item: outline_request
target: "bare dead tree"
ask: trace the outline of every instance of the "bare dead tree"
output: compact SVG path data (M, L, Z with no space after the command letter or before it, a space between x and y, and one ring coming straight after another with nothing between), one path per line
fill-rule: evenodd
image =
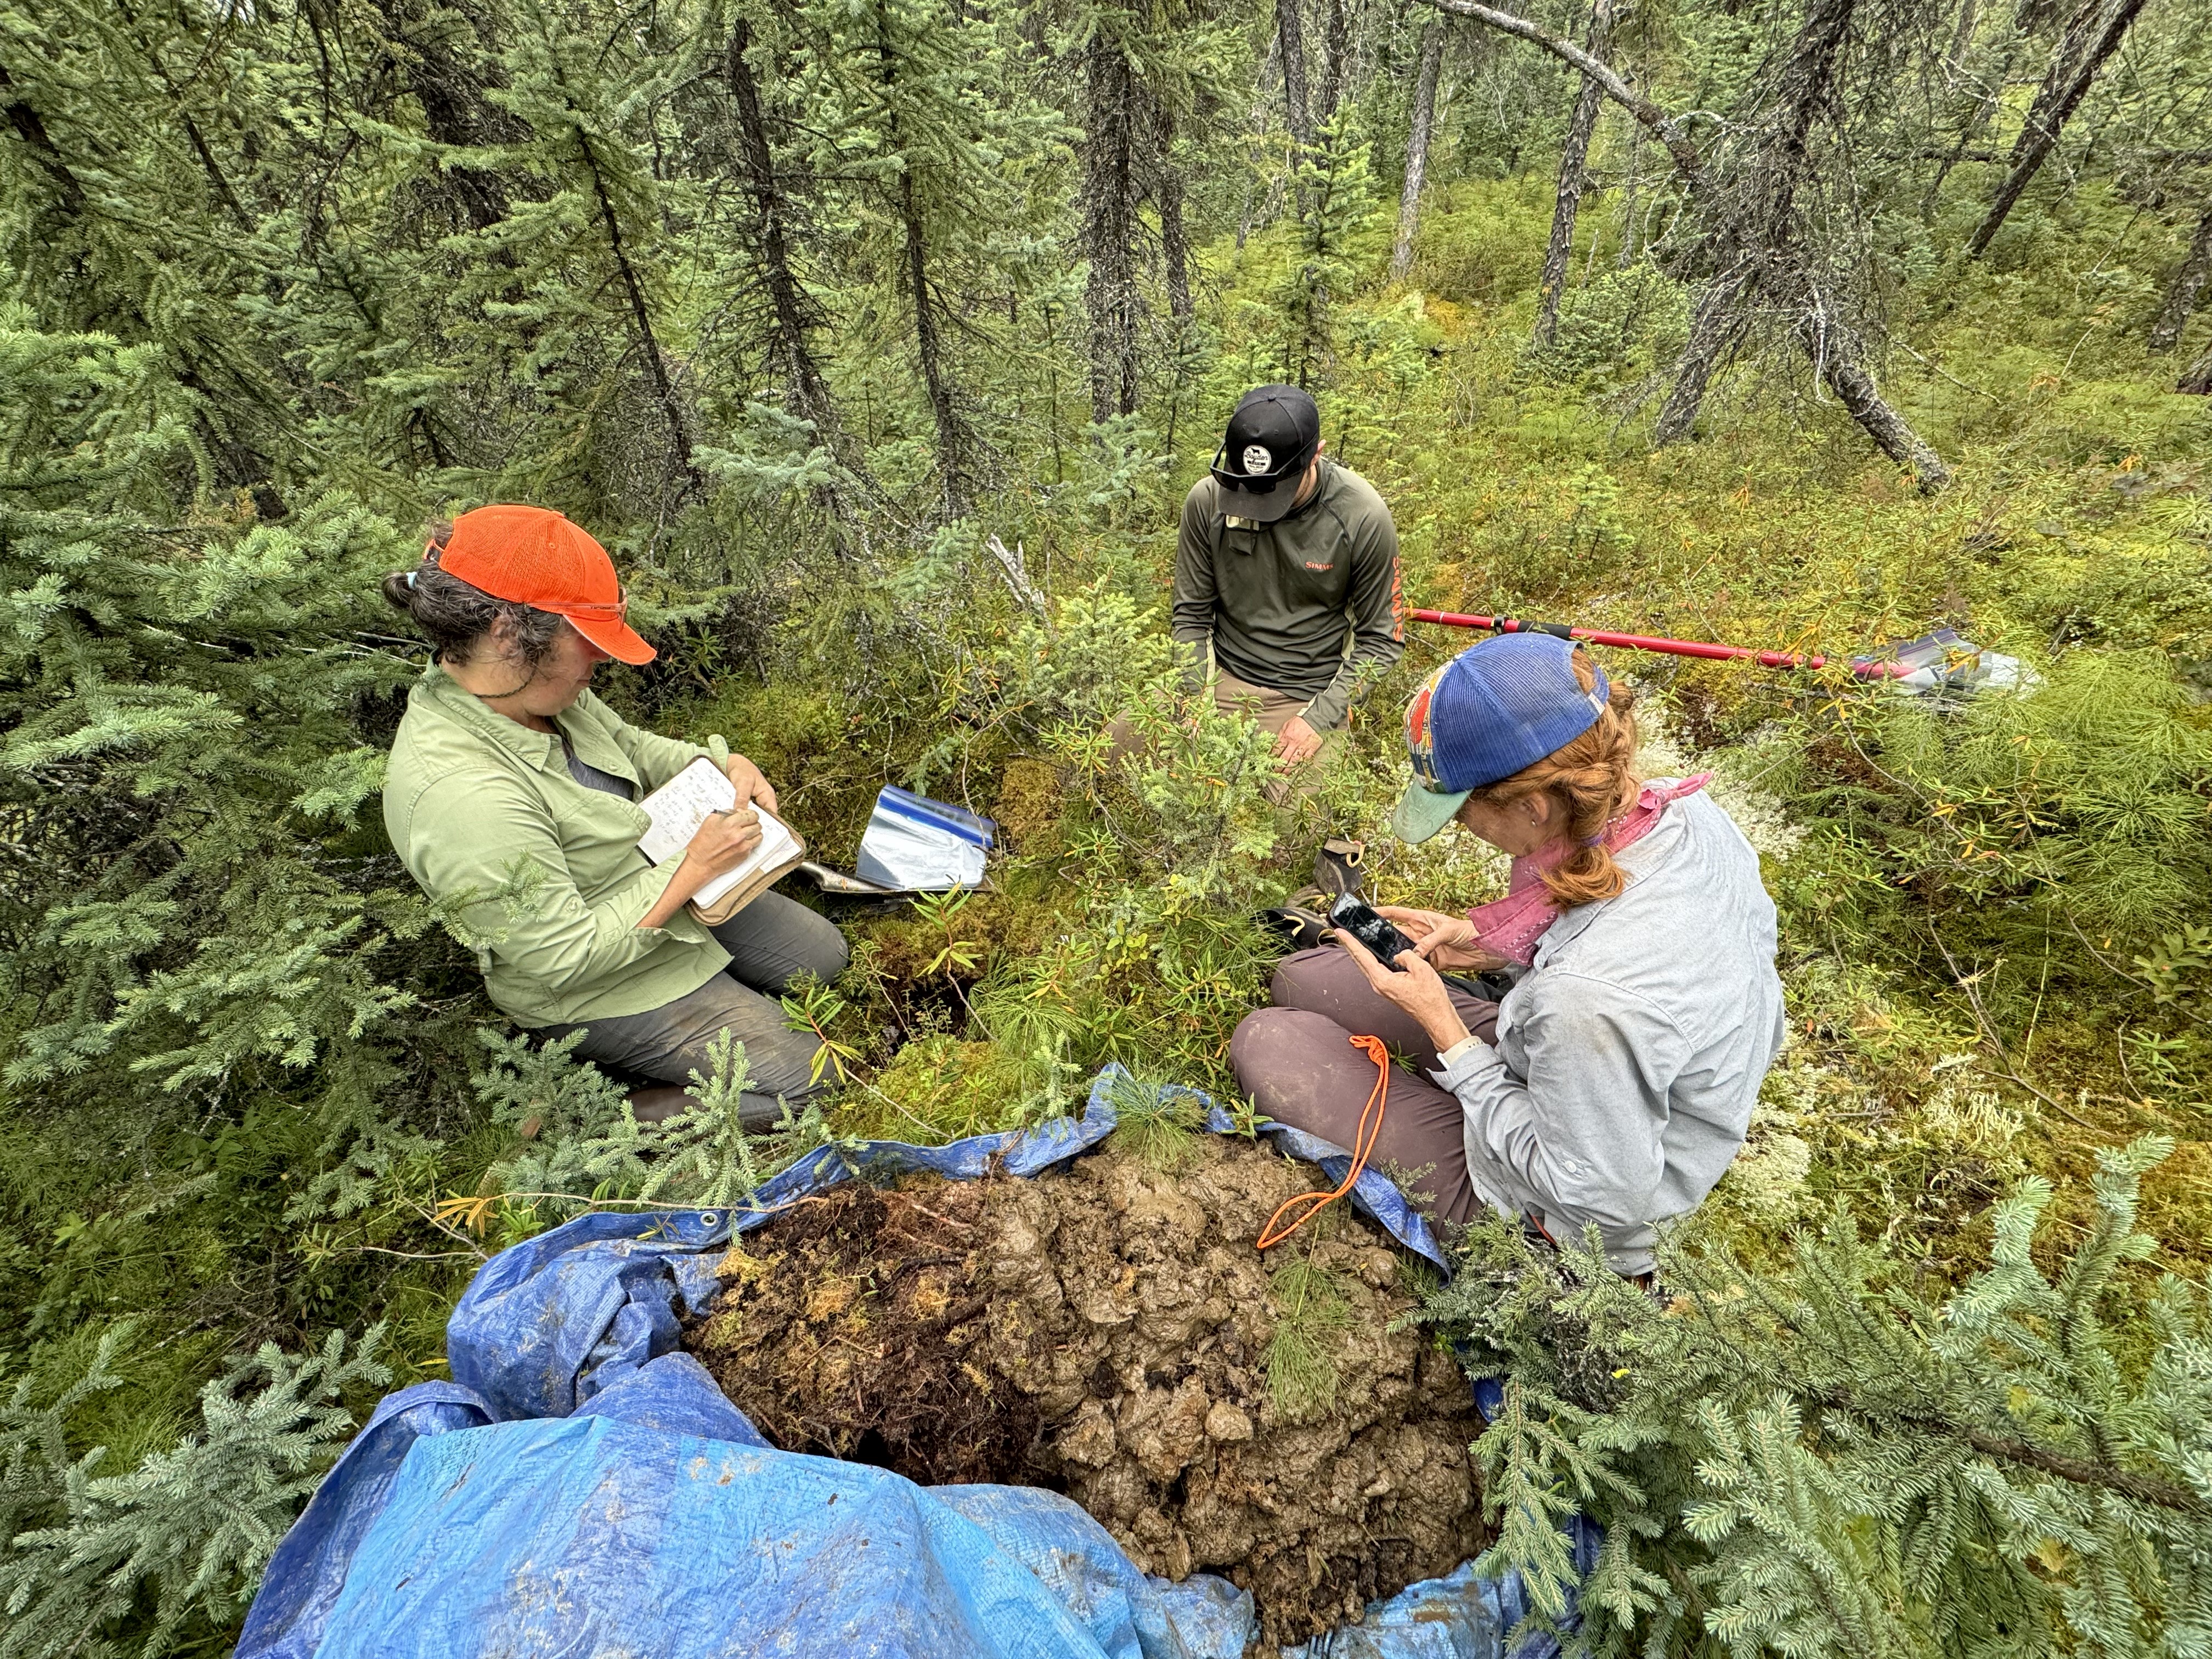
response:
M1746 165L1731 171L1726 194L1709 189L1705 204L1705 255L1715 271L1703 294L1672 391L1655 434L1662 446L1690 436L1713 369L1743 332L1747 300L1764 287L1774 299L1803 287L1797 254L1795 204L1808 169L1808 143L1814 121L1832 84L1834 69L1858 0L1811 0L1796 40L1775 76L1768 115L1747 137Z
M1798 232L1800 192L1816 180L1809 146L1814 123L1833 103L1838 64L1860 0L1810 0L1795 38L1762 92L1763 106L1753 118L1737 120L1725 167L1711 167L1678 118L1668 116L1603 59L1534 22L1473 0L1425 0L1425 3L1528 41L1577 69L1667 146L1700 222L1697 256L1710 272L1701 289L1675 382L1654 435L1662 445L1689 437L1714 370L1746 332L1753 303L1783 319L1824 382L1882 452L1912 470L1923 492L1938 492L1950 483L1949 469L1879 392L1864 364L1865 342Z
M1631 126L1628 155L1624 171L1622 194L1622 234L1616 258L1616 268L1624 271L1630 268L1638 256L1639 199L1644 130L1639 124Z
M2012 151L2008 173L1968 245L1968 258L1979 258L2057 145L2065 123L2085 97L2100 69L2116 49L2145 0L2082 0L2062 37Z
M1947 55L1946 78L1954 87L1962 80L1978 18L1977 0L1960 0L1951 48Z
M1825 380L1853 419L1898 465L1912 473L1922 494L1937 494L1951 483L1951 471L1938 454L1880 393L1875 382L1860 362L1860 343L1852 334L1826 327L1822 319L1809 319L1805 325L1806 344Z
M1431 143L1447 23L1437 16L1425 21L1422 34L1409 128L1405 170L1390 269L1391 280L1402 281L1410 271L1419 226L1419 209Z
M2176 349L2208 283L2212 281L2212 204L2208 204L2200 217L2185 257L2168 288L2162 307L2148 338L2148 348L2154 352L2171 352Z
M1748 282L1747 272L1730 270L1709 278L1699 290L1692 312L1691 326L1675 371L1675 378L1655 428L1654 443L1661 447L1691 438L1714 370L1739 336L1738 315Z
M1538 348L1550 344L1555 336L1559 307L1577 221L1579 204L1588 183L1587 161L1603 94L1596 82L1584 76L1579 81L1576 99L1562 146L1553 222L1539 283L1539 308L1532 340ZM1610 50L1613 15L1612 0L1594 0L1587 37L1590 55L1602 61Z
M2019 50L2020 39L2016 34L2007 42L2002 56L1976 94L1972 106L1963 119L1954 145L1939 156L1939 165L1923 195L1920 212L1923 222L1932 222L1942 189L1950 172L1963 160L1997 160L1997 156L1984 156L1974 145L1997 109ZM1964 79L1963 61L1954 58L1954 80Z
M1468 17L1540 47L1595 81L1601 90L1653 133L1668 149L1686 184L1694 185L1703 179L1704 158L1681 124L1637 89L1613 67L1577 45L1530 21L1474 0L1422 0L1425 3L1451 15Z

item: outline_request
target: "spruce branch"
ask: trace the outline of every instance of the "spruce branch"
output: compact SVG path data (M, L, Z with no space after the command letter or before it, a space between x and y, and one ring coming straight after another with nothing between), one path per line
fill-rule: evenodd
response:
M19 1383L0 1421L0 1445L7 1452L0 1488L13 1547L0 1553L0 1606L9 1616L0 1659L76 1650L137 1611L150 1613L140 1653L151 1659L196 1610L222 1621L250 1600L264 1564L355 1425L343 1397L384 1386L391 1372L377 1356L384 1329L377 1325L349 1347L342 1333L331 1332L319 1351L295 1358L268 1343L201 1389L201 1431L121 1474L100 1474L105 1447L69 1458L62 1437L66 1415L89 1394L120 1385L113 1364L123 1335L105 1334L90 1366L54 1403L36 1411L28 1407L27 1382Z

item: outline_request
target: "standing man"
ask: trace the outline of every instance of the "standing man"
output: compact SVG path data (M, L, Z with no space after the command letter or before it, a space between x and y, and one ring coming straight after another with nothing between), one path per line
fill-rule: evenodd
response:
M1349 468L1326 459L1317 408L1308 392L1285 384L1255 387L1238 401L1209 474L1193 487L1183 506L1175 569L1171 626L1174 641L1189 649L1191 667L1211 681L1218 708L1245 711L1276 738L1275 754L1288 763L1309 761L1346 723L1351 691L1363 674L1388 668L1402 653L1404 614L1395 524L1376 489Z

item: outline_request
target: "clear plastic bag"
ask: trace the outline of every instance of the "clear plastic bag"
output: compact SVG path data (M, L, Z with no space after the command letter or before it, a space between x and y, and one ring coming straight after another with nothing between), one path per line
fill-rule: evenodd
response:
M883 888L898 891L932 891L979 886L984 878L988 850L994 843L994 823L961 808L889 786L879 793L859 850L855 868L858 876Z

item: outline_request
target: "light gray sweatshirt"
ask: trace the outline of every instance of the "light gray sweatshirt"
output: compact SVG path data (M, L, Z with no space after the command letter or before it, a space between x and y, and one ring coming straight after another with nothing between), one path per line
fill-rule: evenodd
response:
M1693 1210L1718 1180L1742 1144L1762 1079L1785 1037L1774 907L1760 882L1757 854L1723 809L1701 793L1670 803L1658 824L1618 856L1631 881L1618 897L1570 909L1543 935L1532 963L1502 1002L1495 1047L1472 1040L1433 1075L1463 1103L1468 1172L1476 1191L1507 1216L1533 1214L1563 1241L1596 1224L1615 1269L1631 1275L1650 1269L1655 1224Z

